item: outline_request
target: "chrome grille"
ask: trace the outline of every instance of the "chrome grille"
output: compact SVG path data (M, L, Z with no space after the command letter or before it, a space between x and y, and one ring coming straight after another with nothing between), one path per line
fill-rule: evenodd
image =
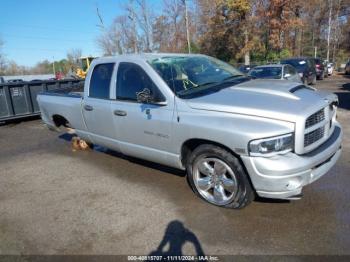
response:
M325 126L321 127L304 135L304 147L306 147L323 138L325 131Z
M305 128L307 128L317 124L317 123L322 122L325 118L325 114L324 109L322 109L320 110L308 117L305 123Z

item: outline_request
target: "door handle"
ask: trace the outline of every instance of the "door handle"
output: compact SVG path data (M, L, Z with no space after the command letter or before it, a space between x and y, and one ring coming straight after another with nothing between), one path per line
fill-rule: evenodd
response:
M118 110L114 110L114 115L119 116L126 116L127 114L127 112L126 111Z
M84 109L87 111L92 111L93 109L94 108L90 105L84 105Z

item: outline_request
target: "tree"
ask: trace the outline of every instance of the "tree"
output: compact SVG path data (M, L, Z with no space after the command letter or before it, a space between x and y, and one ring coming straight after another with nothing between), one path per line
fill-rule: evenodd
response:
M144 47L145 51L149 52L153 50L153 42L152 21L152 17L151 10L148 5L147 0L136 0L137 6L138 4L139 12L135 16L138 22L138 23L144 34Z
M164 15L159 15L155 20L153 26L153 30L154 48L163 52L169 51L170 49L170 42L169 40L171 36L170 28L168 18Z
M249 63L250 55L251 52L256 52L262 49L261 40L258 33L259 29L255 26L259 24L258 13L258 6L256 1L244 0L220 0L210 1L207 0L203 1L196 1L199 7L201 19L201 27L200 29L202 36L200 40L201 51L208 54L213 55L228 61L234 61L241 60L244 58L246 63Z
M74 48L76 49L72 49L67 52L67 57L68 63L72 66L76 67L80 65L80 59L82 56L82 50L78 48Z
M4 75L6 68L6 61L5 56L2 49L4 44L4 43L0 38L0 75Z
M31 74L52 74L53 66L52 68L52 63L47 60L43 60L43 61L37 63L30 71Z

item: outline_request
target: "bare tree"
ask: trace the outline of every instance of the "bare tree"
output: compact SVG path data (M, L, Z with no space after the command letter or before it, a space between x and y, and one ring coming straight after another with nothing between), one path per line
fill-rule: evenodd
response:
M0 38L0 75L3 75L5 73L6 67L6 61L4 53L3 55L3 50L2 50L4 43Z
M72 49L67 52L67 57L68 63L72 65L73 66L79 66L80 60L80 59L82 56L82 50L78 48L74 48L76 49Z
M170 51L170 47L171 43L170 38L171 40L171 33L170 28L169 21L165 15L160 15L162 16L158 16L154 22L153 27L154 43L154 47L158 50L162 52Z
M152 15L151 10L148 4L147 0L136 0L137 5L139 9L139 11L135 16L138 22L138 23L144 34L145 44L145 51L149 51L148 52L153 50L153 38L152 19Z
M186 45L186 36L185 27L186 29L185 22L185 7L183 1L175 0L164 0L164 15L168 18L169 22L168 21L169 30L171 34L171 38L168 40L170 45L170 50L168 51L175 52L179 52L183 51L183 50Z
M132 34L133 40L132 38L134 49L134 53L138 53L138 39L136 15L135 11L134 4L133 0L129 0L129 2L127 6L126 7L127 13L128 11L128 15L127 17L131 20L132 24Z

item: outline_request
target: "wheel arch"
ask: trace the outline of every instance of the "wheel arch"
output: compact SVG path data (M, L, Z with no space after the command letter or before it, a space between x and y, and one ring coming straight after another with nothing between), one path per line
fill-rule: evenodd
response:
M203 144L210 144L221 147L231 153L241 161L239 154L238 154L230 148L226 146L221 143L211 140L195 138L194 138L186 140L183 144L182 143L180 154L180 159L183 166L186 167L187 163L187 160L189 156L193 151L194 149Z
M52 115L52 120L56 127L60 127L62 126L66 127L70 127L70 123L68 119L65 117L59 114L56 114Z

